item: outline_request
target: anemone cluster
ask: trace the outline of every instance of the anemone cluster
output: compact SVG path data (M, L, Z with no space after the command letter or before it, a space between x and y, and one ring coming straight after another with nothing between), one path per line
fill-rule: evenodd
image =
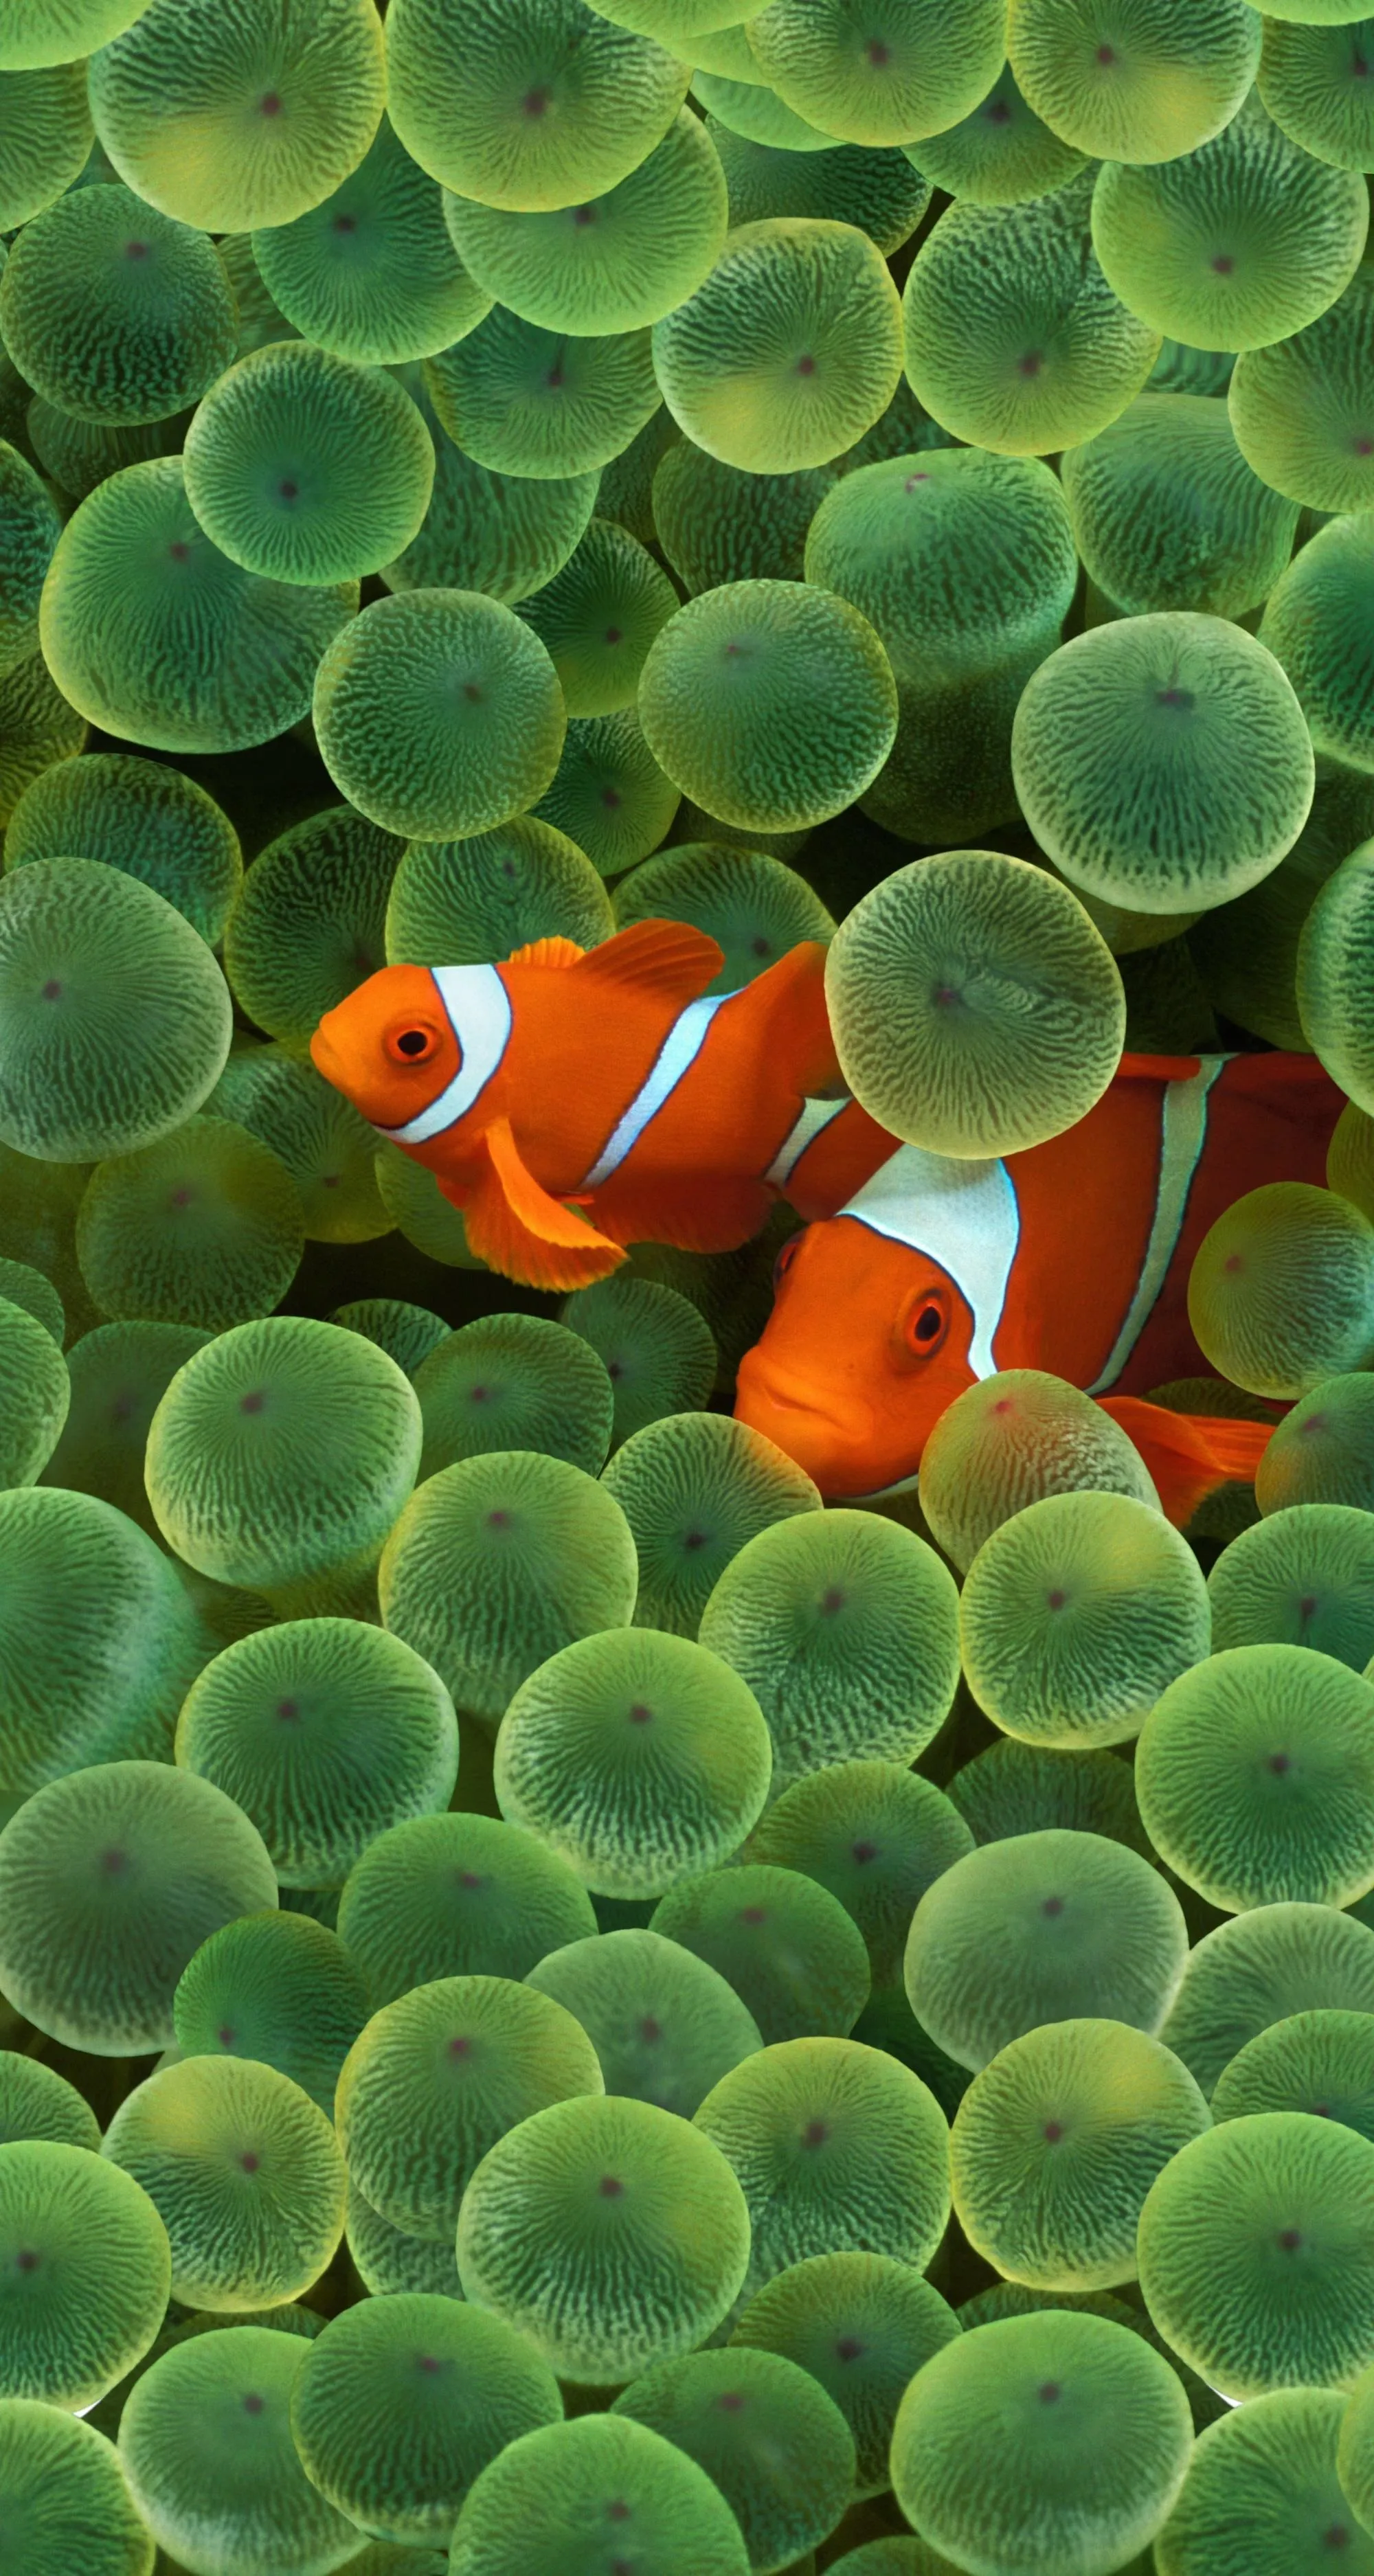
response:
M1374 2576L1374 267L1374 21L1340 0L695 0L0 0L0 2568L22 2576L650 2576ZM656 1239L567 1296L514 1285L474 1253L460 1206L315 1067L317 1024L373 973L581 953L655 921L716 942L706 1007L814 941L843 1082L893 1146L967 1170L1071 1134L1132 1060L1284 1052L1335 1086L1325 1182L1247 1170L1190 1250L1174 1323L1210 1374L1144 1387L1162 1421L1264 1430L1259 1466L1166 1513L1138 1419L1032 1363L987 1371L939 1415L912 1492L831 1504L801 1464L727 1407L797 1211L722 1252Z

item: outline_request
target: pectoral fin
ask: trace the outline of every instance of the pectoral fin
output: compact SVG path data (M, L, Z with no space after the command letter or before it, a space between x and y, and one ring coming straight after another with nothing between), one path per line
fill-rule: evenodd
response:
M507 1119L490 1124L483 1132L484 1167L475 1185L463 1194L468 1245L491 1268L523 1284L544 1289L572 1290L606 1275L626 1259L623 1250L542 1188L523 1162Z
M1124 1396L1099 1398L1101 1409L1123 1429L1141 1455L1156 1486L1164 1512L1173 1525L1184 1528L1203 1500L1224 1482L1252 1482L1273 1432L1273 1424L1219 1417L1176 1413L1142 1398Z

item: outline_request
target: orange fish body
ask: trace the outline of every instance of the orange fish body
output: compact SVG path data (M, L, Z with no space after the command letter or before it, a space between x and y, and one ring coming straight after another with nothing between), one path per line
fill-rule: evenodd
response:
M568 1290L603 1276L624 1259L626 1244L652 1239L703 1252L731 1249L759 1229L776 1197L770 1170L802 1114L806 1096L837 1077L824 1000L824 947L804 942L736 994L706 996L723 954L700 930L649 920L586 952L564 939L543 939L499 965L383 968L323 1018L310 1046L315 1065L380 1132L434 1172L444 1193L464 1214L470 1247L494 1268L532 1286Z
M1323 1184L1327 1143L1344 1100L1313 1057L1270 1053L1226 1058L1125 1057L1107 1092L1076 1126L1046 1143L1001 1161L961 1162L902 1146L874 1165L838 1215L810 1225L782 1255L776 1303L763 1337L740 1366L736 1412L805 1467L829 1499L871 1495L912 1479L934 1421L965 1387L1000 1370L1034 1367L1065 1379L1101 1399L1146 1456L1167 1509L1180 1520L1225 1476L1251 1474L1269 1433L1264 1425L1179 1418L1139 1400L1148 1388L1209 1370L1187 1322L1187 1281L1199 1243L1221 1212L1249 1189L1280 1178ZM786 1188L819 1201L846 1165L851 1171L874 1151L874 1138L845 1115L807 1145Z

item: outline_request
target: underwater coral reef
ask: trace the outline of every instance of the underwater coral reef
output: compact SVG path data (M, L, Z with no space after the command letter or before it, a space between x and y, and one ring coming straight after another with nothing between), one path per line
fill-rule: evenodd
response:
M1352 0L667 0L0 0L0 2576L1317 2576L1374 2576L1374 264L1374 21Z

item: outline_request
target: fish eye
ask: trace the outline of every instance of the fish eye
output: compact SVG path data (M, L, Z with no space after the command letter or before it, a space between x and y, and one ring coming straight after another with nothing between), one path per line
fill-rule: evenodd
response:
M439 1040L437 1031L429 1024L415 1021L388 1032L385 1043L389 1054L396 1060L409 1064L417 1064L425 1061L437 1051Z
M788 1240L779 1251L773 1267L773 1287L776 1295L792 1265L800 1245L801 1237L799 1233Z
M939 1290L927 1290L918 1293L911 1301L899 1327L900 1337L909 1352L921 1359L933 1356L943 1344L949 1328L949 1311L947 1299Z

